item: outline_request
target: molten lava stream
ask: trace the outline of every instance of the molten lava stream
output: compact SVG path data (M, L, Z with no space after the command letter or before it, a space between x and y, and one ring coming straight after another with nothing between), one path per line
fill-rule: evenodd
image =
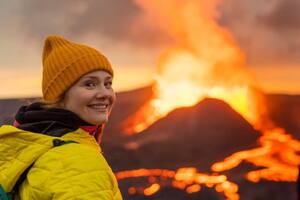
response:
M286 181L288 182L297 180L298 172L298 167L300 163L300 156L297 154L300 150L300 142L294 139L292 139L291 135L287 134L284 129L279 128L275 128L272 130L265 131L259 140L260 147L254 149L238 152L226 158L223 162L215 163L212 167L212 171L220 172L234 168L244 160L245 161L251 163L256 166L264 167L263 169L254 171L248 172L246 176L249 181L257 182L261 179L264 179L272 181Z
M117 172L116 175L117 179L120 180L131 178L144 177L149 177L150 186L146 188L143 188L143 195L147 196L152 195L159 191L159 189L163 187L170 186L183 190L189 193L199 192L201 188L201 185L208 187L214 187L217 192L221 193L225 196L227 200L239 200L238 187L235 183L228 181L226 175L209 175L201 173L198 173L196 168L179 168L176 172L171 170L157 169L142 169L125 171ZM136 193L141 189L133 186L128 189L128 194L134 194ZM158 177L159 179L152 177Z

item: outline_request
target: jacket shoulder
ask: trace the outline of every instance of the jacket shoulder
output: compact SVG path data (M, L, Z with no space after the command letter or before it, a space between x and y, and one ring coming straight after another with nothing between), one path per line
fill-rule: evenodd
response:
M42 154L48 151L52 146L51 138L47 137L43 137L42 135L34 134L21 130L9 125L0 126L0 183L7 192L11 191L16 182L21 174Z
M53 148L39 158L27 175L27 183L30 182L30 185L25 182L22 186L23 195L28 193L28 191L33 191L37 189L51 195L60 199L67 199L82 196L82 199L116 199L114 198L119 192L117 182L115 177L111 169L99 149L97 149L90 145L78 143L71 143L69 144Z

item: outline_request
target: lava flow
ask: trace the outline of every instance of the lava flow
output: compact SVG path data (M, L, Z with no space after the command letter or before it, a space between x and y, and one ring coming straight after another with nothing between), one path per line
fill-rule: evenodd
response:
M137 4L145 11L145 20L151 19L156 21L158 25L175 43L161 54L158 64L158 71L155 78L156 82L153 87L154 97L141 107L137 113L127 119L124 123L124 129L129 134L136 134L144 130L159 119L164 117L173 110L179 107L193 106L208 97L220 99L226 102L239 113L257 130L261 133L257 148L234 153L223 161L213 164L211 168L214 172L220 172L234 168L244 161L260 167L260 170L251 171L246 174L247 179L254 182L264 179L272 181L295 181L298 174L297 167L300 163L300 158L297 154L300 150L300 142L292 138L284 129L275 126L268 116L263 92L256 83L254 76L246 68L245 56L234 40L229 31L217 24L218 17L217 6L221 4L222 0L154 0L150 1L142 0L136 0ZM155 185L151 187L157 191L160 185Z
M198 173L196 168L179 168L176 172L171 170L155 169L141 169L128 171L124 171L116 173L117 180L122 180L128 178L149 177L149 183L152 185L146 188L142 187L136 188L137 187L132 187L128 189L129 194L143 193L146 197L152 195L159 190L161 186L171 186L179 189L184 190L188 193L200 192L201 188L201 185L205 185L207 187L214 187L217 192L223 193L226 198L231 200L235 200L239 199L238 191L238 187L235 183L228 181L226 175L209 175L201 173Z

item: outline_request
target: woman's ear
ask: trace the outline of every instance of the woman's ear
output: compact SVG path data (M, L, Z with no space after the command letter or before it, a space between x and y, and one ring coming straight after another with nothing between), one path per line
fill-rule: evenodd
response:
M66 97L66 92L64 92L59 98L57 102L57 106L60 108L65 108L66 107L65 103Z

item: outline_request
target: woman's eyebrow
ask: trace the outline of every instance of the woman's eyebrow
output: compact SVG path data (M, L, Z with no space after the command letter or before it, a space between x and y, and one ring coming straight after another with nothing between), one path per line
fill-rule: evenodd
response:
M98 79L96 80L100 79L96 76L87 76L83 77L85 78ZM112 77L110 76L108 76L103 79L107 80L112 79Z

